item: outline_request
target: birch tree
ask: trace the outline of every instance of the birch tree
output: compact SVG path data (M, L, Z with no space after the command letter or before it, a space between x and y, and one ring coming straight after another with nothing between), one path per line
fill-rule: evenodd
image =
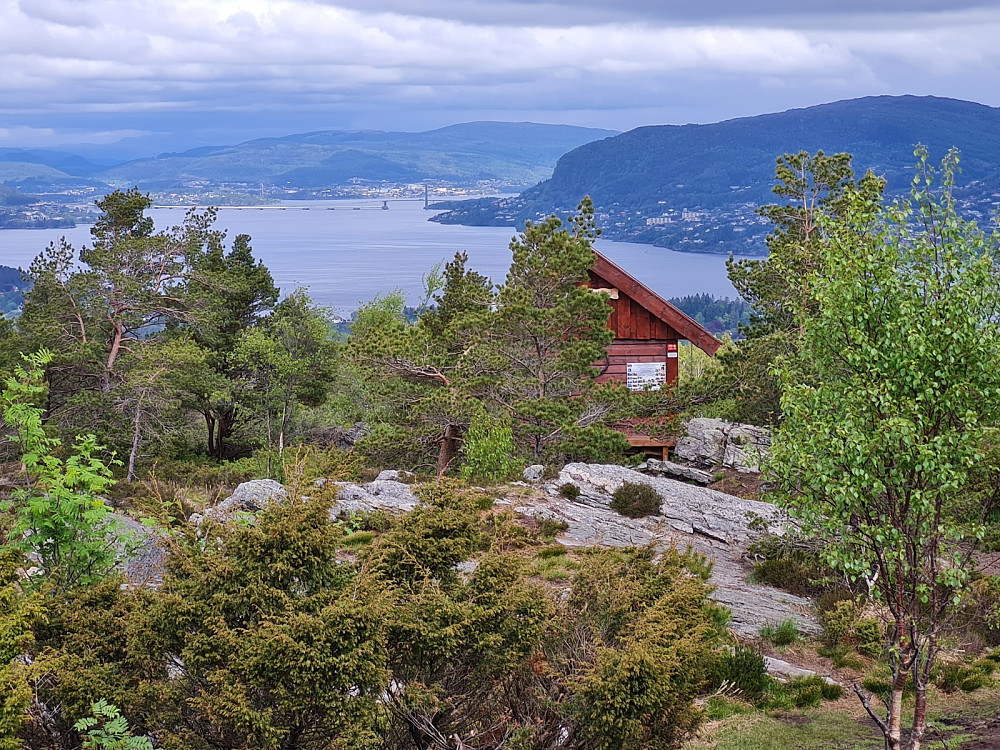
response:
M825 221L825 241L816 246L816 266L808 281L814 313L800 319L803 333L799 350L779 367L784 421L775 434L771 465L788 509L823 536L826 561L853 579L867 581L876 600L888 613L885 658L892 675L891 693L884 703L857 685L854 689L891 750L920 750L927 728L927 688L944 633L968 591L974 551L984 532L983 522L1000 493L1000 471L990 455L1000 436L1000 273L1000 238L959 217L951 194L959 156L951 151L937 171L928 164L926 151L918 149L919 163L909 198L886 207L878 197L852 189L843 218ZM903 732L903 693L909 679L915 692L911 732Z

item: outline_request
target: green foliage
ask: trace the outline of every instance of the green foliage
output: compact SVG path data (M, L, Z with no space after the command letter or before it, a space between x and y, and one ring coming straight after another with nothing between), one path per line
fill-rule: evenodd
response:
M255 412L263 426L266 447L281 456L295 429L296 406L317 406L324 401L332 381L336 349L333 342L330 322L323 310L315 306L306 292L299 288L275 306L273 313L258 325L242 332L229 357L229 366L239 374L240 399L246 409ZM271 475L273 469L269 460L267 475Z
M784 647L794 644L802 639L794 620L786 620L776 626L769 623L760 628L760 637L778 647Z
M147 737L136 737L131 734L127 720L116 707L102 699L92 705L92 716L80 719L72 727L83 735L83 749L88 750L104 749L109 750L153 750L152 741Z
M828 588L827 580L833 571L823 563L815 549L818 545L791 534L781 536L766 534L749 546L746 556L753 561L753 578L757 582L777 587L798 595L812 597L821 596Z
M705 293L672 298L668 301L715 335L723 333L735 334L750 321L751 307L748 302L741 298L718 297ZM696 356L695 352L704 353L696 349L678 357L683 368L685 356Z
M17 658L24 654L30 653L34 645L33 625L44 619L44 611L40 595L23 592L18 572L24 562L23 557L19 551L9 546L2 546L0 550L0 750L21 750L22 746L18 738L18 731L26 720L26 712L31 700L31 689L25 673L25 667Z
M705 600L706 586L696 577L674 577L687 565L688 557L673 550L655 565L641 557L631 559L644 563L637 570L623 566L611 555L586 557L575 580L571 603L590 599L594 625L604 629L606 645L598 650L593 665L579 679L579 691L574 700L577 733L588 746L600 748L675 748L696 728L702 717L693 700L707 685L717 633ZM650 602L638 617L630 607L644 600ZM600 593L593 589L599 580L608 587ZM613 583L604 577L616 573L622 577ZM614 649L607 647L616 642L620 645Z
M592 417L583 425L581 419L593 402L594 374L593 363L602 357L613 336L606 323L610 312L605 296L590 292L584 285L595 261L593 242L599 234L589 198L583 198L567 227L554 215L538 223L527 222L524 231L511 241L512 262L504 285L497 292L498 311L488 319L484 338L475 353L486 376L481 393L485 401L512 411L516 438L524 451L534 457L572 452L601 437L601 453L607 453L606 436L598 430L603 421ZM585 439L573 431L587 431Z
M630 398L625 388L598 387L593 363L603 356L613 335L607 325L610 310L606 298L585 288L594 261L593 242L599 234L589 199L584 199L566 227L556 216L528 225L511 243L512 262L504 285L495 290L487 278L467 268L467 256L461 252L445 266L443 287L434 307L422 311L415 325L406 320L400 296L378 299L357 314L346 350L353 367L367 421L376 425L361 448L385 464L428 465L435 451L438 474L450 470L459 442L465 441L465 477L475 476L482 464L482 477L496 480L513 471L518 458L615 462L623 457L629 442L609 425L641 408L662 413L665 393L646 400ZM497 423L490 438L485 430L488 421Z
M676 747L702 719L694 699L704 691L723 633L703 575L705 561L689 551L641 549L588 550L571 562L562 546L538 547L537 540L513 527L512 515L481 512L478 497L448 484L427 488L420 509L395 519L349 516L331 522L327 490L318 490L313 500L271 505L249 522L207 523L176 538L166 577L158 590L121 588L114 580L54 597L44 621L33 620L34 638L17 642L34 660L34 701L53 718L47 730L66 744L74 741L69 718L89 713L96 692L132 719L135 734L153 737L164 750L361 747L408 748L429 743L440 732L468 744L490 729L518 739L521 747L547 747L555 739L570 747ZM569 587L563 595L538 584L535 563L548 565L543 574ZM110 737L125 740L124 728L110 715L102 729ZM30 740L31 727L13 725L8 735ZM456 564L471 559L477 564L458 573Z
M773 681L768 674L764 657L758 649L746 646L737 646L730 652L724 653L717 661L714 673L714 681L717 686L730 685L740 691L740 695L749 702L760 705L766 699Z
M516 474L519 466L513 456L514 450L513 431L508 420L491 415L482 408L472 416L463 446L464 461L461 471L463 477L495 482L502 481Z
M36 578L44 577L55 586L67 588L100 580L114 564L120 534L101 495L113 484L110 468L95 455L100 449L93 435L79 438L70 455L64 459L56 456L62 441L47 436L42 425L42 410L34 404L46 390L42 384L43 369L51 360L50 353L44 351L26 358L27 367L18 366L1 395L4 422L12 429L20 450L27 481L26 486L15 489L1 507L15 510L16 520L10 532L9 543L38 557Z
M833 603L829 608L821 610L821 618L824 630L824 635L828 644L833 645L849 642L854 639L857 617L857 610L853 600L841 600Z
M936 683L939 689L947 693L952 693L960 690L964 692L972 692L992 684L990 674L972 665L956 662L949 662L942 665L938 671Z
M424 489L422 494L423 504L405 516L390 531L380 538L375 550L376 558L385 575L392 580L415 582L428 578L446 581L454 580L454 566L470 558L483 542L473 498L457 494L447 487Z
M874 658L882 657L887 647L886 624L875 618L859 618L854 624L853 635L857 649L861 654Z
M557 535L567 530L569 526L565 521L549 518L537 518L538 537L544 542L548 543L553 541Z
M909 672L924 686L930 675L938 646L926 636L950 620L969 587L970 555L983 533L982 519L996 496L992 471L982 460L1000 422L1000 372L995 365L1000 347L1000 285L995 271L1000 239L959 218L951 196L958 156L951 152L941 165L942 193L935 192L938 174L927 163L926 152L921 151L911 199L885 208L876 190L848 191L847 203L837 221L820 218L827 236L814 252L806 305L814 311L797 318L803 332L797 354L781 364L783 422L775 433L770 465L787 508L826 540L822 550L825 561L854 580L869 578L875 598L890 611L886 654L898 689L902 674ZM899 725L898 702L892 702L888 725ZM915 733L923 732L919 710Z
M864 666L864 662L852 649L848 644L839 644L834 646L820 646L817 650L819 655L830 659L833 663L834 667L838 668L851 669L857 671L861 670Z
M662 504L662 498L656 490L649 485L637 483L625 482L612 494L612 500L610 507L617 512L630 518L640 518L651 515L658 515Z
M850 154L843 153L828 156L821 151L813 155L801 152L779 156L775 170L776 184L772 191L782 202L761 207L758 212L772 223L772 232L767 236L768 255L766 259L730 259L727 263L730 279L742 297L752 308L749 324L740 329L745 337L735 348L721 352L719 379L726 383L726 395L735 399L732 419L755 424L775 423L781 418L780 384L771 370L774 361L797 351L800 321L814 314L815 304L809 293L810 274L817 268L817 249L823 238L820 216L840 217L846 206L846 195L855 186ZM863 184L876 189L870 181Z
M975 610L976 630L990 646L1000 643L1000 575L983 575L972 582L972 605Z
M580 495L580 488L576 485L570 482L568 482L559 486L558 490L560 495L570 500L576 500Z

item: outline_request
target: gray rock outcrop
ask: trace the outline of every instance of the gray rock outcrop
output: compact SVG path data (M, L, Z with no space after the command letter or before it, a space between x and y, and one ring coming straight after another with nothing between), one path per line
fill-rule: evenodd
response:
M779 534L784 532L789 520L772 504L744 499L667 478L653 477L620 466L577 464L568 464L556 479L545 486L548 494L519 500L514 510L519 514L561 520L569 526L558 538L567 546L611 546L646 545L690 547L714 561L712 580L715 600L732 610L731 628L741 636L755 637L763 625L793 620L801 633L818 634L821 629L811 614L811 601L771 587L749 584L742 560L747 545L766 531ZM661 516L630 520L610 509L611 494L626 481L650 485L662 496ZM581 489L580 495L574 501L559 495L558 486L570 481Z
M279 482L269 479L258 479L242 483L236 487L232 495L219 503L205 510L204 514L193 514L189 520L192 524L199 525L206 519L218 522L226 522L241 513L256 513L265 509L273 502L283 502L287 500L288 494L284 487Z
M525 468L522 475L525 480L529 482L540 482L544 474L545 468L543 465L537 464L535 465L531 465Z
M376 510L401 513L413 510L419 502L410 485L396 481L377 479L369 483L361 485L344 482L338 482L339 489L337 499L331 508L331 518L337 517L340 513L361 512Z
M685 423L686 434L679 439L674 452L677 457L697 466L708 468L724 467L746 472L758 472L761 462L770 452L771 434L768 429L755 426L727 422L719 419L695 418Z
M638 469L647 473L671 476L705 485L710 484L715 480L712 473L692 467L658 459L648 458Z

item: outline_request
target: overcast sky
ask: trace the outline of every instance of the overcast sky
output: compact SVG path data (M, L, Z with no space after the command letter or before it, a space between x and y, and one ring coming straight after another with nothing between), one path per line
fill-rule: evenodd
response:
M486 119L566 123L625 130L644 124L708 122L872 94L934 94L1000 106L1000 1L949 0L553 0L0 0L0 146L57 146L78 143L110 143L126 137L142 153L321 129L421 130L457 122Z

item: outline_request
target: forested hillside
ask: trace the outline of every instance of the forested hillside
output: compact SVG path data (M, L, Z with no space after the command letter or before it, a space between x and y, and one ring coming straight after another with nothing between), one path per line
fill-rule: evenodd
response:
M704 125L649 126L581 146L560 159L551 178L523 192L517 199L478 202L435 218L444 222L520 226L524 220L571 210L582 193L591 196L607 237L648 242L683 251L760 254L768 227L754 215L755 208L768 202L776 154L799 151L851 152L856 173L870 169L887 180L887 191L895 196L909 190L914 147L921 143L937 154L955 145L962 151L963 180L955 197L971 217L987 218L1000 200L1000 109L954 99L882 96L858 99ZM649 225L646 220L666 216L667 223Z

